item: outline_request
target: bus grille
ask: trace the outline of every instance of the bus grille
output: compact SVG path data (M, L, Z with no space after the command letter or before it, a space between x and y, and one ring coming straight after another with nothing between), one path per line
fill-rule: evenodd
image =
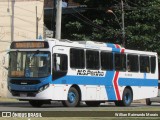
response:
M28 92L20 91L16 91L12 90L11 92L13 96L21 97L21 94L26 94L26 97L35 97L37 93L36 91L26 91Z
M42 81L38 80L21 80L13 79L9 81L11 82L10 83L18 85L33 85L38 84Z

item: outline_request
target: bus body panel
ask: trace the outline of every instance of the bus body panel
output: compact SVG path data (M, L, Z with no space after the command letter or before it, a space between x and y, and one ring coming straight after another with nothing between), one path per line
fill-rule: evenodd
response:
M120 53L128 55L129 54L148 55L156 57L156 63L158 66L157 53L140 51L129 50L125 50L125 49L113 44L92 44L92 43L88 45L84 44L80 44L76 42L62 42L56 40L52 41L48 41L49 45L49 48L44 50L51 52L51 74L49 77L39 78L30 78L30 80L37 79L41 81L39 84L33 85L16 85L10 83L10 79L16 79L8 77L8 81L10 89L24 93L31 91L37 91L44 85L49 84L49 87L42 91L38 93L33 97L26 97L22 94L23 95L18 97L10 95L14 98L28 100L57 100L62 101L67 99L68 92L72 85L76 85L80 88L81 96L81 101L111 101L122 100L124 89L127 87L131 88L133 95L133 100L148 98L157 96L158 92L158 67L155 68L155 73L149 73L131 72L125 71L125 72L113 70L100 70L102 69L95 70L89 69L83 68L85 69L79 69L71 68L70 58L70 49L73 48L88 50L98 51L99 52L104 51L114 53ZM66 75L53 79L54 73L53 69L54 67L53 63L54 59L54 54L64 54L67 56L68 62ZM15 78L19 80L24 79L28 79L26 78ZM21 49L18 51L29 51ZM15 52L16 50L10 50ZM45 51L43 50L40 49L40 51ZM31 51L34 51L33 48ZM37 49L34 50L37 51Z
M118 99L114 99L112 98L116 98L116 94L115 96L112 92L112 97L111 94L113 88L111 87L106 87L102 85L99 86L95 85L79 85L82 94L81 99L83 101L113 101ZM35 97L26 97L22 91L22 96L16 97L14 95L14 97L10 94L11 99L12 98L28 100L48 100L67 100L67 96L69 89L72 86L70 85L56 84L52 85L51 83L50 87L43 91L39 93L37 93ZM137 100L146 98L150 97L151 98L157 96L158 93L157 92L155 89L155 87L147 87L141 86L143 87L137 86L131 86L131 88L133 92L133 100ZM124 87L119 87L120 96L122 99L123 92L126 86L122 86ZM112 99L108 99L107 95L108 97L109 95ZM145 93L147 94L144 94Z

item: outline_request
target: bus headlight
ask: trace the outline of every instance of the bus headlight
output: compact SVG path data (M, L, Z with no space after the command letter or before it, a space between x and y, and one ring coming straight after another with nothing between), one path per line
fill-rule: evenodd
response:
M49 87L49 84L45 84L47 85L43 85L43 86L39 88L38 93L41 92Z
M44 86L44 90L48 88L49 86L49 84L48 84Z

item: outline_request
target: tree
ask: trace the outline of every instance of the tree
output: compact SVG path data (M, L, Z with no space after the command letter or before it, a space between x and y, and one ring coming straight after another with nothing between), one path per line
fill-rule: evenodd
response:
M116 15L120 22L121 22L121 13L120 0L84 0L75 0L73 1L79 2L88 6L88 9L83 13L79 13L68 15L70 17L66 17L62 20L66 21L63 24L63 37L65 37L72 40L74 39L79 40L92 40L99 41L116 43L121 44L122 42L122 34L121 28L116 20L115 19L115 15L106 13L107 8L108 9L112 9ZM130 49L146 50L151 51L155 51L159 53L160 53L160 19L160 0L151 0L153 1L147 0L134 0L124 0L125 17L126 47Z
M159 42L160 35L160 27L158 27L160 24L159 20L160 18L160 13L159 15L160 9L160 0L154 0L150 1L148 0L144 2L143 0L139 0L137 1L135 0L131 2L128 2L129 6L132 6L130 10L126 11L125 18L127 22L126 23L126 31L128 44L128 48L134 49L147 50L152 51L156 51L160 52L160 47L159 49L160 41Z
M112 24L115 26L113 21L114 20L110 19L114 17L111 15L107 15L106 10L106 8L109 8L111 3L108 2L108 4L104 4L106 0L98 1L100 0L96 0L92 1L77 1L87 5L89 9L85 10L87 11L83 13L79 13L77 10L77 13L73 14L70 14L64 17L63 18L62 23L63 23L62 34L62 38L65 38L73 40L88 40L110 42L115 42L112 40L117 32L117 29L112 29L114 28L110 25ZM63 22L64 20L66 22ZM75 9L74 11L76 11Z

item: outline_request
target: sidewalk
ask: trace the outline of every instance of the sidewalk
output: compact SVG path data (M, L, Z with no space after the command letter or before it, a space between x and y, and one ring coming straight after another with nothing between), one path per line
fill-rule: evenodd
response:
M143 100L136 100L132 102L134 103L146 103L145 99L141 99Z
M16 99L6 98L0 97L0 102L18 102L20 101ZM143 100L134 100L133 103L145 103L145 99L141 99Z
M0 102L18 102L18 100L14 99L6 98L0 97Z

